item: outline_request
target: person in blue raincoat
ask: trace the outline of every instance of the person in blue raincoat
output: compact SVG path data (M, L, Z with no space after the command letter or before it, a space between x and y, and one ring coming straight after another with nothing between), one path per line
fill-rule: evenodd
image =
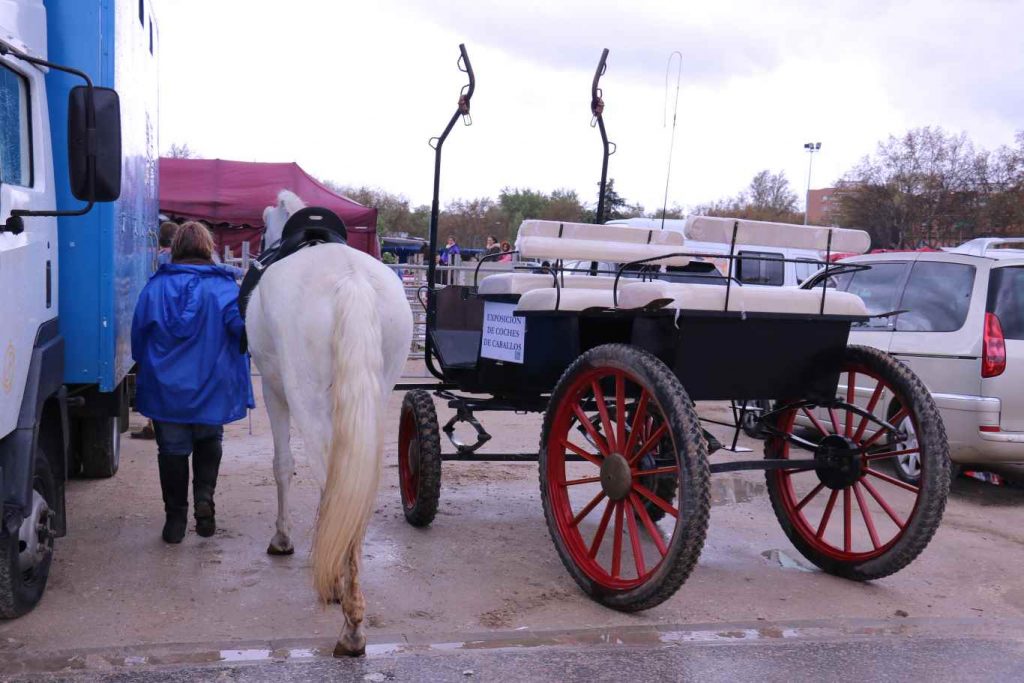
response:
M135 311L132 328L132 353L137 366L136 409L153 420L158 449L158 464L166 518L162 536L167 543L180 543L186 533L188 514L189 455L192 459L194 511L197 534L211 537L216 530L214 495L222 452L223 425L243 418L254 405L248 358L240 349L244 325L237 304L239 289L232 274L212 260L214 245L212 236L202 223L190 222L179 227L171 246L171 262L160 266L141 292Z

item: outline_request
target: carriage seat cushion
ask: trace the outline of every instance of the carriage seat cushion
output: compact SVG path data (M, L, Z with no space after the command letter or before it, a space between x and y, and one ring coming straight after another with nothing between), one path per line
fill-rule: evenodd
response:
M523 294L518 303L517 312L530 311L580 311L591 308L613 308L613 289L576 289L562 288L559 295L554 287L534 289Z
M623 263L650 258L669 253L685 251L683 234L674 231L645 229L628 226L618 226L538 220L527 220L520 225L517 240L517 248L523 258L531 259L568 260L585 260ZM655 263L670 265L687 265L691 258L678 256L659 260Z
M671 299L668 308L687 310L725 310L726 286L684 283L649 282L629 284L620 287L618 298L619 308L640 308L660 299ZM817 314L821 311L821 290L806 290L784 287L761 287L737 286L730 289L728 311ZM861 298L851 293L829 290L825 297L824 314L854 316L869 316L868 311Z
M489 276L481 280L478 290L479 294L486 295L491 294L520 295L535 289L549 288L554 285L554 277L549 274L521 273L504 273ZM613 289L615 277L578 275L559 276L559 282L563 288L580 289Z

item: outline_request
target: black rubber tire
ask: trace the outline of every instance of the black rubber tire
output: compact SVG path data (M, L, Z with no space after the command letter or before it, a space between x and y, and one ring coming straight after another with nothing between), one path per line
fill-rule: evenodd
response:
M917 505L903 533L893 546L879 556L860 562L849 562L830 557L811 546L798 531L786 511L780 486L781 479L766 471L767 490L776 516L788 538L805 557L827 573L857 581L874 580L896 573L912 562L928 545L941 521L949 491L951 467L946 433L939 411L925 385L907 366L889 354L874 348L852 345L847 348L844 366L861 365L877 373L894 389L902 405L915 414L923 466ZM777 458L773 439L768 439L765 446L765 458Z
M114 476L119 468L121 444L121 420L117 415L97 418L84 418L79 421L77 453L77 476L84 478L109 478Z
M609 344L593 348L577 358L563 374L552 393L544 419L539 451L540 492L548 531L563 564L582 590L603 605L624 612L634 612L648 609L662 603L676 593L696 566L705 541L710 509L710 472L707 461L707 447L694 406L675 374L658 358L636 347L622 344ZM637 587L623 591L612 591L593 582L575 563L558 531L549 492L547 443L555 411L577 374L597 367L611 367L624 370L641 380L666 417L672 441L677 444L681 476L677 477L676 500L681 501L675 530L666 555L652 577Z
M44 561L27 573L20 570L19 563L19 539L17 533L10 535L0 529L0 618L9 619L21 616L32 610L40 601L44 593L53 557L53 536L49 540L49 551ZM33 480L33 489L42 494L51 512L55 509L56 497L56 487L49 463L43 451L38 449L35 458Z
M441 452L439 423L431 395L427 391L418 389L407 392L403 400L400 421L399 450L399 485L405 518L414 527L425 527L431 524L437 514L441 484ZM416 479L414 496L410 499L404 484L407 469L410 465L407 457L416 459ZM410 446L415 451L408 455L402 452L403 434L404 429L409 429Z

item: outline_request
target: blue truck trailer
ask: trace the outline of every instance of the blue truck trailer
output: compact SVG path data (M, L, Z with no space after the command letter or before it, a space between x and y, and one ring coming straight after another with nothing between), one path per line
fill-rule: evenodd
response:
M150 0L0 0L0 292L0 361L0 618L16 617L33 608L44 592L56 538L67 532L64 483L71 476L110 477L118 470L121 434L127 427L127 378L131 370L130 325L136 297L155 267L158 204L157 73L158 31Z

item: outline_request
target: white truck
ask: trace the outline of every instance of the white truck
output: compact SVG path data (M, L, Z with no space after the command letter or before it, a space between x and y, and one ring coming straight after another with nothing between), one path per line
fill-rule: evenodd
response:
M118 468L120 435L127 424L126 378L131 367L129 328L135 299L153 268L157 214L156 71L156 32L149 0L46 0L0 0L0 618L14 618L32 609L43 596L56 538L67 531L63 489L69 475L112 476Z

